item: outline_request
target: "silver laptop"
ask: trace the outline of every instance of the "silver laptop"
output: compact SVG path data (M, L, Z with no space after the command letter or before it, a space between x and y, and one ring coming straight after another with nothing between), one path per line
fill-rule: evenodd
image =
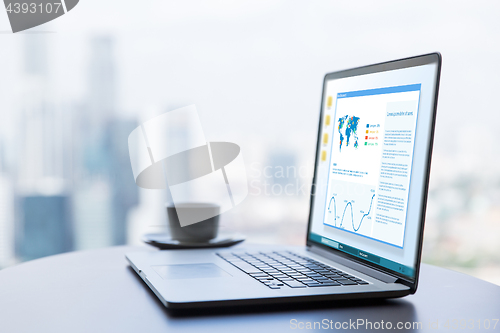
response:
M330 73L324 78L313 183L311 194L306 246L300 247L272 246L255 246L221 249L173 250L131 253L126 256L131 266L157 296L165 306L175 309L218 306L324 301L342 299L385 298L401 297L416 292L420 262L441 63L440 53L425 55Z

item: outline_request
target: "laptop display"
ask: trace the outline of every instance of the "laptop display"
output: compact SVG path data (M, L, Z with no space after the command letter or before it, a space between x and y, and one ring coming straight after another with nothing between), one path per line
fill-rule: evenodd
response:
M324 80L316 158L307 235L307 246L251 245L230 249L197 249L170 251L143 251L126 254L130 265L168 308L180 308L266 304L270 301L278 303L306 302L347 299L402 297L416 292L417 286L427 194L441 60L439 53L430 54L327 74Z
M336 253L413 281L419 260L426 200L436 98L438 82L439 66L438 55L427 56L328 74L324 81L321 115L308 237L308 242L330 249Z

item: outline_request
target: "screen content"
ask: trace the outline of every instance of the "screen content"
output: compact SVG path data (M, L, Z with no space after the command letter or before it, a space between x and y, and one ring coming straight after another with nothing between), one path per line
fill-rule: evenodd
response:
M331 80L325 83L320 157L317 167L315 196L310 239L372 262L410 277L414 276L414 270L417 251L420 216L419 212L422 202L430 132L437 65L433 64L378 73Z

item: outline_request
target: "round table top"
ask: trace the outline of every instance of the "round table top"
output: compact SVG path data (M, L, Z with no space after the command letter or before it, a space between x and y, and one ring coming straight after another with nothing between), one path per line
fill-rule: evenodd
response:
M73 332L210 332L266 332L299 331L310 326L325 329L343 328L348 329L346 325L361 324L356 331L371 331L369 324L385 329L390 321L393 330L398 323L419 327L418 332L442 330L455 331L463 328L467 331L500 331L500 287L496 285L456 272L428 265L422 265L418 290L416 294L402 298L377 302L339 302L326 306L304 306L289 308L231 309L219 312L199 310L179 315L168 311L129 266L123 255L128 252L139 251L156 251L149 247L115 247L104 249L63 254L20 264L0 271L0 332L19 332Z

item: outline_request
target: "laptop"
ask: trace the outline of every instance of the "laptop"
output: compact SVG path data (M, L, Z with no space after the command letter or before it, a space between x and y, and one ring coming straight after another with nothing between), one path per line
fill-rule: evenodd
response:
M329 73L324 76L317 143L314 175L310 197L310 209L305 246L262 245L240 246L233 249L203 249L135 252L125 255L130 265L167 308L180 309L223 306L324 301L346 299L390 298L401 297L415 293L417 289L435 122L441 62L439 52Z

